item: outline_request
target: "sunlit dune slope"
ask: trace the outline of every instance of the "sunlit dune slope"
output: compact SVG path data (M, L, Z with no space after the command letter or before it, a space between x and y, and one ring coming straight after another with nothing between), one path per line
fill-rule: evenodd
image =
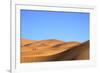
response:
M23 39L25 38L21 39L21 46L24 46L30 44L37 41L25 39Z

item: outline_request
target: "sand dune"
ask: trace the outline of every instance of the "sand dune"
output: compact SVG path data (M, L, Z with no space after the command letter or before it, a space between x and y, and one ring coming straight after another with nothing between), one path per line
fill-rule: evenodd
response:
M66 53L66 55L64 55L62 59L59 60L68 60L68 57L72 57L70 56L74 55L73 60L89 60L89 40L85 42L80 44L80 45L75 46L69 49Z
M74 59L79 60L88 60L89 58L89 53L90 49L89 45L89 41L87 41L83 43L79 46L77 47L75 47L81 51L79 53L78 56ZM80 50L80 48L81 48L81 49Z
M82 55L82 51L80 51L81 48L84 52L84 48L88 48L86 47L79 46L81 45L85 46L89 44L83 45L85 43L80 44L82 43L76 42L65 42L60 40L52 39L46 40L42 40L36 41L32 40L20 39L22 40L21 51L21 63L35 62L50 61L54 61L67 60L78 59L82 59L79 57L83 57L84 53Z
M21 46L24 46L30 44L37 41L25 39L23 39L25 38L21 39Z

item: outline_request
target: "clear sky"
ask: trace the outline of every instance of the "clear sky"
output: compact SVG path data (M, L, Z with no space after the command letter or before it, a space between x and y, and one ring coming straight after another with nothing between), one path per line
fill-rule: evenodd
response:
M87 40L89 40L89 13L71 12L59 12L47 11L31 10L22 10L20 11L21 15L21 38L23 38L35 40L39 40L52 39L56 39L66 41L76 41L83 42Z

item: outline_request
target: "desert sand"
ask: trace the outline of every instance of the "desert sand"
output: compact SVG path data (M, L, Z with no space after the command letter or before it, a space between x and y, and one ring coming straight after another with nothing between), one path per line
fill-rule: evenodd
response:
M66 42L59 40L54 39L42 40L35 40L21 39L21 63L26 63L35 62L39 62L54 61L62 61L67 60L65 61L70 60L85 60L89 59L89 41L87 41L83 43L78 42L74 41L70 42Z

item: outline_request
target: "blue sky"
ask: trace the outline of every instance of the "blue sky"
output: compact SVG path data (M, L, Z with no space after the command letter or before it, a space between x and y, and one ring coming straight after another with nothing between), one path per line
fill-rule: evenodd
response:
M23 38L35 40L39 40L52 39L56 39L66 41L76 41L83 42L87 40L89 40L89 13L72 12L59 12L47 11L31 10L22 10L20 11L21 15L21 38Z

